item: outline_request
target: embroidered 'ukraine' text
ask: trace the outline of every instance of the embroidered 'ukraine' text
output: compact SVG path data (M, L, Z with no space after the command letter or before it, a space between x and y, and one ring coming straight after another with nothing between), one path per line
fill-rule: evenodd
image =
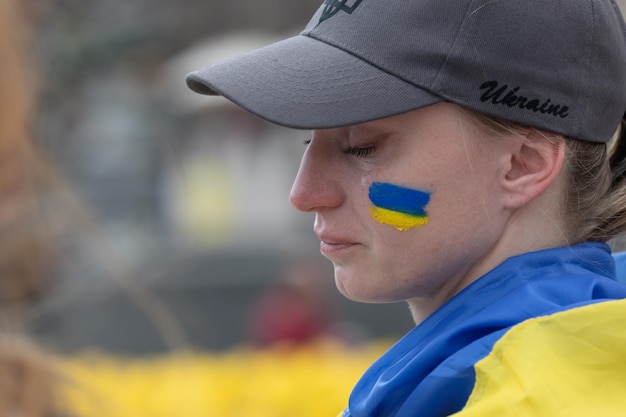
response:
M500 87L498 81L489 81L481 84L480 89L484 91L480 98L482 102L490 102L494 104L504 105L510 107L517 107L521 109L540 113L562 118L568 117L569 106L551 103L549 98L545 100L530 98L523 96L517 94L521 87L510 88L505 84Z

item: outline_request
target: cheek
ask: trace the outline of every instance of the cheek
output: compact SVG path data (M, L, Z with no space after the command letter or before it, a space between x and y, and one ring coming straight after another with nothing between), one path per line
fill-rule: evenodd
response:
M368 196L371 204L368 210L373 219L379 223L390 226L400 231L404 231L426 225L429 219L427 209L431 196L430 192L405 187L390 183L380 182L374 182L369 186Z

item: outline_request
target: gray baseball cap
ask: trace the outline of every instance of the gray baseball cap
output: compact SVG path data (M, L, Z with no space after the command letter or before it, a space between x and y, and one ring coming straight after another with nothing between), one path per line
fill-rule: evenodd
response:
M321 129L355 124L398 114L443 101L452 102L488 115L562 134L568 137L595 142L608 142L626 112L626 26L615 0L325 0L302 32L298 35L232 59L190 73L186 80L189 87L198 93L223 96L257 116L280 125L304 129Z

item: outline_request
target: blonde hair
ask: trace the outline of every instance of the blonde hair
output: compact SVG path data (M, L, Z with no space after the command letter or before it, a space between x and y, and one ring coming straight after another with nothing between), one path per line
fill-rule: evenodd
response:
M569 197L571 201L569 209L576 209L575 203L581 206L581 212L579 216L579 230L580 240L588 240L606 242L626 232L626 131L623 120L613 140L609 145L588 143L570 140L568 142L570 164L572 168L571 183ZM579 195L575 197L576 190Z
M568 184L563 203L567 228L564 232L569 244L573 244L585 241L593 241L606 242L626 232L626 129L623 122L610 145L576 140L545 132L544 138L551 141L564 140L566 145L566 168L568 172ZM533 128L486 115L463 108L462 112L466 113L477 126L497 135L514 134Z

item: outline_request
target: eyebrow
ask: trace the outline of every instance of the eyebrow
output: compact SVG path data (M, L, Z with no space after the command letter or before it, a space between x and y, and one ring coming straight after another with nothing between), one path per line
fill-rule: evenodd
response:
M389 129L383 127L379 127L374 121L352 126L348 134L349 139L353 135L362 136L366 135L373 138L382 137L387 135L391 133Z

